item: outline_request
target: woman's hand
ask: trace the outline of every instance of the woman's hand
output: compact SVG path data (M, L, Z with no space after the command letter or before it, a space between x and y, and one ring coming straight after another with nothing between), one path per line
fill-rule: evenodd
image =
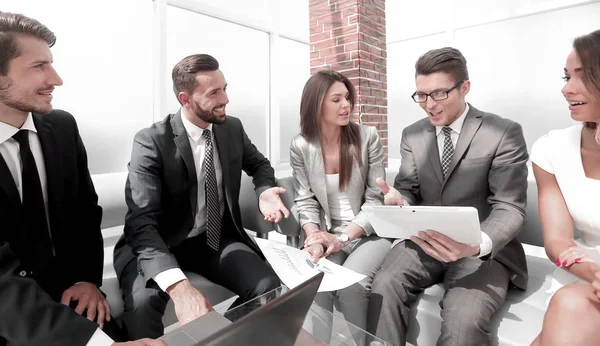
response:
M559 267L569 267L576 263L589 262L593 262L585 253L583 249L575 245L568 246L568 248L561 252L557 258L556 265Z
M337 236L328 232L315 232L308 237L305 241L305 247L310 246L317 244L321 245L322 247L327 248L323 256L324 258L335 252L340 250L345 246L339 240Z
M304 246L303 251L307 252L311 257L312 262L315 263L324 255L325 251L324 247L322 245L318 244L314 244L309 246Z

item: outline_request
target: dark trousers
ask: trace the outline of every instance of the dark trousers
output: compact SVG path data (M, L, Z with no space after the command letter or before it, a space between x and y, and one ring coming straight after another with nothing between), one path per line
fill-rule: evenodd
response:
M262 258L231 232L222 234L219 251L215 251L207 246L205 233L185 240L180 244L170 250L176 258L182 270L196 273L215 283L225 287L239 296L237 304L250 300L278 287L280 283L279 279L273 270ZM157 338L163 335L164 329L162 319L169 297L167 293L161 290L155 282L151 279L146 286L146 279L138 274L136 261L131 261L124 269L120 279L124 302L124 312L122 316L123 328L129 340L134 340L142 338Z

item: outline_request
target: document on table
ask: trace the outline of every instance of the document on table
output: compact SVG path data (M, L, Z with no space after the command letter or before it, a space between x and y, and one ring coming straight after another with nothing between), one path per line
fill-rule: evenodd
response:
M279 243L259 238L255 238L256 242L272 267L281 280L288 288L292 289L320 272L326 273L317 292L322 292L333 291L345 288L365 278L366 276L355 272L334 263L324 258L319 259L317 263L312 262L309 254L301 250Z

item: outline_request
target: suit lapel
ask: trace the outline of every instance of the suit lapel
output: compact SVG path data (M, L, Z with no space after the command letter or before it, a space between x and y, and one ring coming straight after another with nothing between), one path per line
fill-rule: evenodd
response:
M51 124L47 121L43 115L32 113L33 119L37 132L43 154L46 173L46 181L48 201L49 218L52 230L62 229L54 224L60 220L56 220L57 212L57 207L61 205L64 198L64 194L63 175L61 169L62 165L60 152L60 148L58 147L56 134Z
M218 154L221 165L221 169L223 189L225 194L229 210L233 211L232 204L233 200L229 193L230 193L230 189L228 188L229 178L229 161L230 157L229 148L230 150L229 142L227 138L227 132L223 125L213 124L213 132L217 148Z
M186 130L181 119L181 111L179 111L171 117L171 125L173 129L174 142L187 168L189 188L190 193L189 198L190 198L191 214L193 218L195 218L197 206L198 190L197 174L195 167L193 156Z
M436 136L435 127L427 123L424 128L422 133L423 135L423 142L425 150L426 155L428 156L436 176L441 184L444 180L444 179L440 161L438 148Z
M450 176L460 160L461 160L474 137L480 126L482 121L481 119L482 113L469 104L470 108L468 113L467 113L465 121L462 127L448 171L447 177Z

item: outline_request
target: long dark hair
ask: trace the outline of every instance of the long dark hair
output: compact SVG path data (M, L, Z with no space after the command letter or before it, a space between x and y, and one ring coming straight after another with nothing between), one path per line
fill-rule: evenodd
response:
M598 101L600 98L600 30L597 30L589 34L578 37L574 40L573 47L582 65L583 71L583 81L586 87ZM600 144L600 126L596 123L588 122L584 124L591 128L596 128L595 137L597 143Z
M320 140L321 132L321 115L322 103L325 96L330 87L336 82L340 82L344 84L348 91L348 100L350 104L350 115L354 108L356 97L356 92L354 87L350 80L339 72L328 70L322 70L311 76L305 85L302 95L300 107L300 117L301 135L308 141L313 143ZM343 191L350 180L352 169L353 159L357 159L358 165L362 167L360 127L356 124L350 121L347 126L343 126L341 130L340 147L340 169L339 190Z

